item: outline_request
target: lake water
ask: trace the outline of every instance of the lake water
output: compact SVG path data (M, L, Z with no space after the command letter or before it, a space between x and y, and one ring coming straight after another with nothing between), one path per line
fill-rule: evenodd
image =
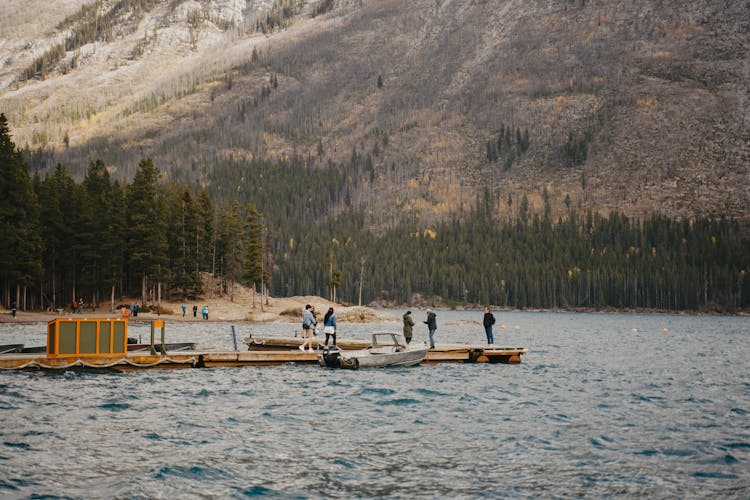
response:
M522 365L448 364L396 369L337 371L314 366L286 366L142 371L128 374L80 372L0 372L0 498L52 497L85 498L353 497L432 498L452 497L591 497L614 496L750 498L750 318L709 316L501 312L497 315L496 344L528 347ZM232 349L229 323L167 323L167 341L196 340L201 348ZM438 341L479 342L484 339L480 312L437 311ZM30 345L44 345L44 325L0 325L0 344L20 342ZM296 324L237 324L238 335L290 335ZM370 330L399 330L398 322L373 325L339 324L340 336L365 338ZM422 310L415 313L417 341L427 339ZM130 336L149 338L149 326L131 324Z

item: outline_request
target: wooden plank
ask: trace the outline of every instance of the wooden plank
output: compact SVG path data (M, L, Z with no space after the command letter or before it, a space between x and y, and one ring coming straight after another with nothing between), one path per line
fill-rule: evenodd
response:
M302 351L295 349L296 350L270 351L243 351L230 353L233 355L224 355L224 353L206 353L201 356L201 363L206 367L229 366L255 366L276 365L289 363L318 364L317 352Z
M246 337L244 340L249 350L253 351L264 350L278 350L298 348L302 343L304 339L300 337ZM369 347L371 341L356 339L338 339L337 346L343 350L357 350ZM325 340L324 336L319 335L313 338L313 345L322 348L324 344Z
M454 362L461 361L465 361L469 359L469 354L468 350L460 351L457 350L453 351L434 351L432 350L428 352L427 356L423 362L429 363L450 361Z
M246 362L269 361L282 362L280 363L300 361L306 362L307 361L317 361L318 352L301 351L297 349L298 350L286 351L271 351L249 352L241 352L238 359Z

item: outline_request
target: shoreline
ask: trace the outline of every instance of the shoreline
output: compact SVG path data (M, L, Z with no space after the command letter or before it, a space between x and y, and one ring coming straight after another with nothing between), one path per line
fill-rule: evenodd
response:
M295 323L301 321L302 311L306 304L312 304L316 308L318 321L322 323L323 316L329 307L333 307L339 322L363 323L400 320L401 318L379 309L365 306L350 306L333 303L321 297L309 296L298 296L283 298L269 298L268 304L261 306L257 297L254 308L252 298L235 296L235 301L225 297L184 302L186 310L184 318L181 309L183 302L161 301L161 314L150 311L140 311L137 317L127 316L130 322L148 322L158 319L174 322L247 322L270 323ZM18 311L15 319L9 310L0 310L0 323L34 323L47 322L56 318L122 318L120 311L111 312L109 304L94 309L86 308L80 313L74 313L68 308L61 313L46 311ZM204 306L208 307L208 320L201 318L201 310ZM197 316L193 316L192 306L198 306ZM138 302L134 298L121 301L127 303Z
M438 311L461 311L482 313L483 306L468 305L457 307L391 305L365 306L349 306L332 303L320 297L308 296L304 297L272 298L262 311L258 304L253 310L251 305L233 302L228 299L210 299L198 303L198 315L192 316L192 302L188 304L184 318L181 312L181 303L163 302L161 315L155 312L140 312L137 317L128 316L129 323L146 323L158 319L174 322L196 322L219 323L237 322L260 323L295 323L301 320L301 312L306 303L315 304L320 322L328 307L333 307L336 313L338 322L373 323L377 322L400 321L401 317L384 310L389 309L420 311L431 309ZM516 312L553 313L626 314L654 314L692 316L750 316L750 311L740 311L734 312L681 310L677 311L653 309L579 308L563 309L491 307L492 312L508 313ZM0 323L30 324L35 323L45 323L56 318L121 318L119 311L110 312L108 307L100 307L94 310L89 309L76 314L66 310L61 314L45 311L17 311L16 318L12 317L10 310L0 310ZM207 304L209 311L209 319L205 320L200 315L200 308Z

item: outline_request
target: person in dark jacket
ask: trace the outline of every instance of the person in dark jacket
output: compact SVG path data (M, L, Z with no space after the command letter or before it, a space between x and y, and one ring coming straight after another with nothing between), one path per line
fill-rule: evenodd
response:
M336 327L337 329L336 316L334 310L331 306L324 317L324 328L323 330L326 336L325 341L325 346L327 346L330 338L332 338L333 346L336 346Z
M492 327L495 323L495 317L490 311L489 307L485 307L484 312L483 322L483 326L484 326L488 344L493 346L494 340Z
M436 315L431 309L427 309L427 320L423 322L427 325L429 334L429 338L430 348L435 348L434 336L437 328L436 323Z
M413 319L411 315L411 311L407 311L403 316L403 334L407 344L411 342L412 339L413 327L415 324Z

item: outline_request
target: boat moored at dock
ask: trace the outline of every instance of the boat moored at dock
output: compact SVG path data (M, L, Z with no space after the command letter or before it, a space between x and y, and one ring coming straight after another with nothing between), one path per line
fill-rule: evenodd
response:
M354 369L362 367L368 367L415 366L422 362L428 354L427 346L422 347L410 346L399 335L392 333L374 333L372 337L371 345L364 349L349 351L344 351L335 346L325 347L322 353L318 356L319 364L333 368L349 368Z

